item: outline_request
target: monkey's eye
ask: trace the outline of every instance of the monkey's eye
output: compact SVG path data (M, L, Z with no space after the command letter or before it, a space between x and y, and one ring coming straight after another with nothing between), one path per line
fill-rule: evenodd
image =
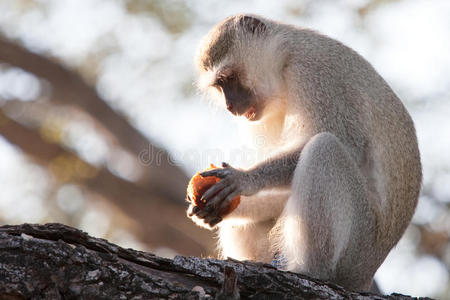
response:
M236 77L236 75L232 73L233 74L227 75L229 76L222 74L224 75L219 75L216 80L214 84L214 85L218 86L222 86L221 87L226 83L230 81L233 81Z
M225 84L227 80L227 78L225 77L218 77L215 82L215 85L217 85L221 86Z

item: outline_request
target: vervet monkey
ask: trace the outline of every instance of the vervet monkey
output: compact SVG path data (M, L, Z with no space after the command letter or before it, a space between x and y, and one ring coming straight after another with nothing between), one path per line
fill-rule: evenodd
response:
M209 94L216 94L217 101L222 104L234 115L248 119L248 125L255 134L265 136L268 141L266 149L268 158L247 169L239 169L223 163L223 168L204 172L201 176L217 176L222 180L209 189L202 198L209 201L204 209L191 205L187 213L196 223L209 229L218 227L220 249L224 257L270 262L278 253L285 258L287 270L334 282L352 290L368 290L377 269L405 231L415 211L422 179L420 158L414 126L407 111L390 87L368 62L353 50L333 39L311 30L281 23L253 15L236 15L226 19L214 27L201 42L196 61L200 73L199 86ZM241 203L232 213L221 218L217 213L237 195L241 195Z

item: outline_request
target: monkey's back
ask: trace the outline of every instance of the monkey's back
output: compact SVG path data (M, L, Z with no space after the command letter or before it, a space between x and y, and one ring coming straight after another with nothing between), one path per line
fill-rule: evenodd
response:
M288 44L287 51L292 52L294 56L287 56L300 72L297 71L298 82L304 97L302 101L305 113L313 114L316 121L312 126L317 132L330 131L342 140L354 157L368 181L369 195L375 195L373 208L380 217L377 230L382 241L387 241L393 245L388 245L389 249L398 241L412 218L417 203L422 177L420 157L414 125L410 116L403 104L386 82L365 59L352 49L333 39L310 30L299 28L293 33L293 26L287 25L278 25L283 33L283 26L288 28L287 33L299 35L295 38L296 44ZM395 238L383 239L384 234Z
M368 138L367 150L365 163L363 167L369 179L369 188L371 192L377 194L380 201L379 208L382 218L385 222L380 224L378 228L382 241L391 241L399 239L408 225L414 213L416 207L422 179L420 156L414 124L404 105L387 83L367 61L353 50L343 46L349 50L355 58L350 82L354 82L354 86L363 87L358 90L354 88L352 93L356 93L358 105L362 108L359 123L366 125L366 134ZM384 239L383 235L394 235L395 238Z

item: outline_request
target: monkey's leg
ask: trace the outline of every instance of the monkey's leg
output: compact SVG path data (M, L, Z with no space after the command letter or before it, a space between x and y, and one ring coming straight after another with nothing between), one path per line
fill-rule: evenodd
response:
M375 268L365 265L375 250L375 217L371 211L365 180L357 165L345 147L335 135L328 133L320 133L313 137L305 146L302 152L294 174L291 189L291 194L279 223L280 249L288 262L288 269L296 272L308 274L317 278L333 281L350 289L361 290L369 288Z
M269 263L273 260L273 253L271 250L270 243L268 235L275 222L274 220L270 221L264 221L241 226L228 223L220 224L218 232L220 253L223 258L229 257L240 260L251 260Z
M270 263L273 259L273 253L269 239L269 233L275 222L281 214L285 206L290 194L290 190L270 190L260 192L252 196L241 196L241 203L232 213L224 217L223 221L218 224L219 229L218 232L220 250L223 257L229 257L241 260L254 260Z

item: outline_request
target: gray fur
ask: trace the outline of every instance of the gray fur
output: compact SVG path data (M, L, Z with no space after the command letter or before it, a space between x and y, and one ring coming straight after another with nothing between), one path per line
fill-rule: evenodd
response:
M368 290L374 274L392 248L397 243L411 220L416 206L422 180L420 157L413 123L404 106L388 85L367 61L354 51L341 43L311 30L275 22L262 17L239 15L228 18L213 28L202 43L197 56L197 62L202 77L206 78L225 69L239 69L243 85L252 91L264 113L259 121L249 123L249 129L257 135L265 135L269 141L266 153L270 158L256 164L247 170L235 169L226 165L224 172L216 171L230 195L242 194L241 205L229 215L217 220L217 210L228 204L231 198L224 195L216 198L203 212L193 214L191 206L189 214L197 224L209 228L219 222L219 245L224 256L269 262L275 253L280 252L288 259L288 269L335 282L354 290ZM242 19L263 22L262 30L253 31L254 27L242 26ZM208 92L209 86L204 84L203 88ZM225 101L219 94L218 101Z

